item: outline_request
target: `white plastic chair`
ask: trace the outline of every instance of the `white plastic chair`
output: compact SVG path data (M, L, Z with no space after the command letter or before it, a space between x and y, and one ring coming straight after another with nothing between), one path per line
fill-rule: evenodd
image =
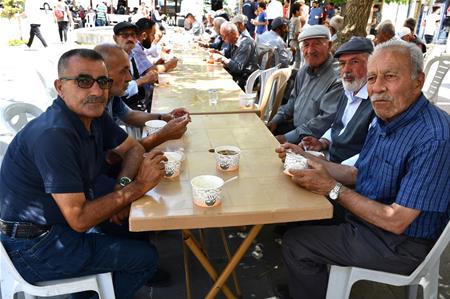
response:
M275 115L282 101L283 96L289 79L291 75L292 69L290 68L283 68L274 71L270 76L267 81L262 95L262 98L259 104L260 110L260 118L264 121L270 122L270 121Z
M1 299L13 299L15 293L24 292L26 299L33 299L37 296L44 297L48 297L75 293L85 291L94 291L98 293L100 299L114 299L115 295L113 286L111 273L104 273L76 278L48 281L37 283L33 285L25 281L17 271L9 257L2 243L0 241L0 267L1 265L0 277Z
M433 58L429 60L425 68L425 74L427 79L430 74L430 70L433 64L437 62L438 64L436 71L428 88L425 92L425 94L430 102L436 104L438 100L438 93L441 85L450 67L450 54L441 54L441 55Z
M366 269L355 267L343 267L332 265L330 269L330 273L326 298L329 299L348 299L352 286L356 281L363 280L373 281L398 286L408 286L408 299L416 299L418 285L423 286L423 299L437 299L438 291L440 257L450 241L450 221L437 241L422 263L408 276L404 275Z
M7 149L9 145L9 144L4 141L1 141L0 139L0 167L2 164L2 162L6 153Z
M259 77L260 77L260 82L259 93L258 104L260 104L262 100L264 91L266 87L266 83L271 75L280 68L281 64L277 64L277 65L271 68L264 70L262 70Z
M253 91L254 85L256 80L260 75L262 71L263 70L257 69L251 74L250 75L247 79L245 89L245 93L249 94L254 92Z
M42 114L42 110L36 106L28 103L13 103L7 106L6 106L3 112L3 119L6 123L6 125L12 129L16 133L22 129L30 120Z

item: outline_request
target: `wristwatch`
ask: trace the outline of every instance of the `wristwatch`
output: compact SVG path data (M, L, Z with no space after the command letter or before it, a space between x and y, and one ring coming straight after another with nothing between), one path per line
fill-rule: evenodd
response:
M329 193L328 197L332 200L335 201L338 199L340 191L343 185L342 184L338 182L331 190Z
M121 177L118 182L120 186L124 187L131 183L132 181L133 180L128 177L124 176L125 177Z

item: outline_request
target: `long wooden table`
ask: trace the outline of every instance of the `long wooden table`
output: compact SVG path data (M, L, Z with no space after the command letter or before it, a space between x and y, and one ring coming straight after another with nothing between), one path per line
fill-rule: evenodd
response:
M208 272L215 282L206 298L214 298L222 288L227 298L235 298L224 284L264 224L330 218L332 217L332 206L327 199L301 188L292 182L290 178L282 172L282 164L274 151L279 144L255 114L222 114L220 115L193 115L187 132L183 138L162 144L159 148L163 150L183 150L186 158L183 162L181 175L175 179L164 179L147 195L132 204L129 222L131 231L140 231L181 229L186 243ZM216 272L202 252L189 230L195 228L224 227L254 225L241 245L220 276ZM210 174L220 176L225 180L238 175L238 179L226 184L223 189L221 206L213 208L203 208L195 206L192 201L190 179L200 174ZM233 172L223 172L216 169L214 155L208 150L220 145L235 145L241 149L240 170Z
M176 68L168 73L161 75L166 77L169 82L155 86L153 94L152 107L152 112L157 113L165 113L175 108L182 107L186 108L192 114L210 114L233 113L259 113L259 108L255 106L248 108L242 108L239 104L239 95L245 94L236 83L232 79L231 75L219 63L209 64L205 60L207 55L204 49L189 50L175 50L174 54L181 59ZM219 96L218 103L214 105L209 103L208 89L216 89Z

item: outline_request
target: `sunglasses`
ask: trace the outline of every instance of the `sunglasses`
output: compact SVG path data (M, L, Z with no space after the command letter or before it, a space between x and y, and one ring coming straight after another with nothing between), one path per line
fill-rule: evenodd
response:
M76 81L78 87L84 89L88 89L92 87L95 81L98 85L101 89L109 89L112 85L113 81L114 80L105 76L102 76L95 79L91 76L87 75L80 75L77 77L62 77L58 79L60 80L64 80L68 81L72 80Z

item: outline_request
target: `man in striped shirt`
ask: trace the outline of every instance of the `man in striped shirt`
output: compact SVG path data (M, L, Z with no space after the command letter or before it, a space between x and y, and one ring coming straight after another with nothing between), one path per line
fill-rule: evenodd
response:
M294 228L285 234L283 242L283 257L289 273L289 293L292 298L325 298L328 277L327 264L359 267L403 274L409 274L422 262L449 221L450 181L450 116L430 103L421 92L425 78L423 71L423 57L419 48L413 44L398 40L392 40L377 46L368 63L368 91L377 119L375 124L370 130L355 167L337 166L329 168L313 161L309 162L311 169L293 172L293 181L303 187L316 193L327 195L347 210L345 221L339 225L305 226ZM287 147L300 153L298 146L286 145L277 150L282 158Z

